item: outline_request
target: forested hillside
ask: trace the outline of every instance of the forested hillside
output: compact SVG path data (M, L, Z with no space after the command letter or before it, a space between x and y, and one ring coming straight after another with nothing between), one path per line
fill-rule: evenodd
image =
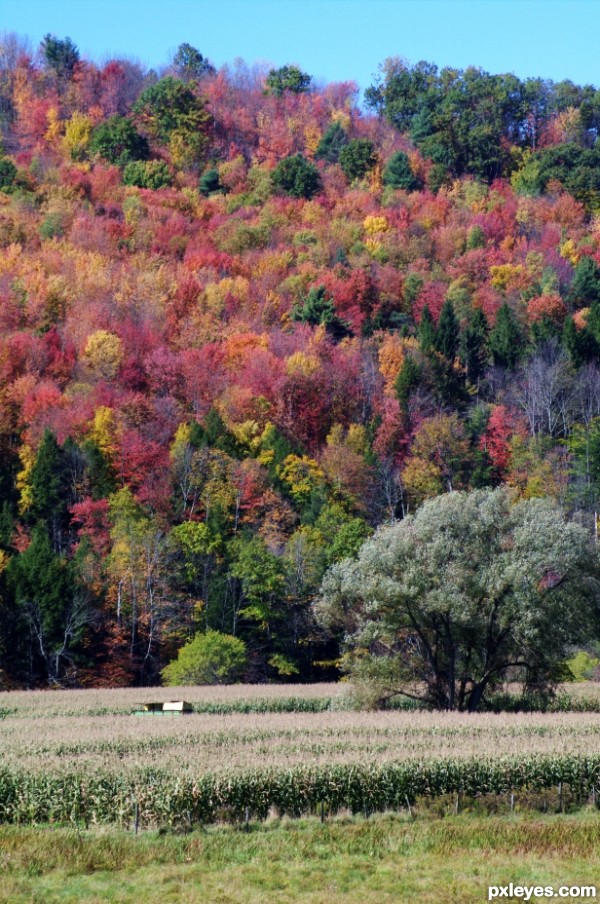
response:
M216 70L198 49L183 44L163 72L147 71L125 58L101 65L82 59L73 41L47 36L36 54L10 34L0 41L0 688L53 684L104 686L153 683L191 635L209 630L237 635L247 646L246 680L314 680L335 678L338 646L314 624L311 605L328 565L353 554L377 525L411 513L422 501L450 490L509 485L517 497L551 496L593 531L600 484L600 94L594 87L387 60L363 102L354 83L318 85L296 65L270 70L238 63Z

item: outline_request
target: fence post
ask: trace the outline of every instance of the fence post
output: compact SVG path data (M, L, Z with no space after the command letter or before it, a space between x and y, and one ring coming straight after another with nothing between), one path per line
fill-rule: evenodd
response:
M563 785L562 781L558 783L559 805L559 812L563 813Z
M137 836L139 829L139 803L136 798L134 809L134 832Z

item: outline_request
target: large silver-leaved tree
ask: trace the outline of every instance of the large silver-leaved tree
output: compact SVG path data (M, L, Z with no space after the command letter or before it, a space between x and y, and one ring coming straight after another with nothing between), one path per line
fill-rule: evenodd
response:
M325 576L315 609L318 620L332 631L344 631L345 666L354 682L371 690L373 703L402 692L441 709L476 711L487 693L508 677L521 679L526 689L552 687L570 644L582 643L597 635L600 604L600 575L598 554L588 533L581 526L567 521L561 509L547 499L516 501L507 489L449 493L426 502L413 516L379 529L361 548L356 560L345 559L331 567Z

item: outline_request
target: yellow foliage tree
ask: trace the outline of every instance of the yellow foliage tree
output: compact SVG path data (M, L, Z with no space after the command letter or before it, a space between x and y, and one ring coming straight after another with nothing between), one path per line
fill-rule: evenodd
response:
M308 376L320 369L320 364L319 360L316 356L307 354L299 350L287 358L285 363L287 375L298 374Z
M29 508L32 502L32 489L30 483L30 475L35 462L36 455L34 450L29 445L22 445L18 453L22 468L16 475L16 486L19 491L19 501L18 506L20 514L24 514Z
M411 450L411 454L402 472L402 480L411 499L418 504L426 499L445 491L449 492L463 488L464 473L470 457L470 444L458 415L454 413L449 415L441 414L425 419L416 433Z
M63 141L63 150L75 161L79 161L83 159L90 141L93 123L90 117L76 111L66 123Z
M315 154L322 136L322 134L316 123L310 123L304 127L304 137L307 154L312 157Z
M47 122L47 128L43 138L49 143L53 143L60 137L63 132L63 123L60 119L58 110L54 107L51 107L48 111L46 116Z
M379 349L379 370L385 380L385 392L389 395L394 393L394 383L403 364L408 351L415 360L420 360L421 356L420 348L417 340L412 337L402 338L395 334L388 333L384 338Z
M375 235L386 232L390 229L387 218L384 216L377 216L371 215L366 217L363 223L363 228L368 235Z
M306 503L314 490L324 485L325 474L317 462L307 456L299 456L291 454L285 458L279 470L279 478L288 485L289 491L296 502L300 504Z
M102 379L108 381L112 380L116 375L122 360L123 354L122 340L117 335L105 330L98 330L88 337L83 356L84 362L91 375L97 379Z
M526 287L527 283L527 274L525 268L519 264L518 265L508 263L490 267L491 283L493 287L503 291L514 289L518 290Z
M102 453L109 461L113 459L118 447L117 446L118 427L115 416L114 410L105 406L99 406L94 413L94 418L88 433L89 439L96 444Z
M570 261L574 266L578 263L580 256L577 251L573 239L568 239L560 246L560 253L562 257Z

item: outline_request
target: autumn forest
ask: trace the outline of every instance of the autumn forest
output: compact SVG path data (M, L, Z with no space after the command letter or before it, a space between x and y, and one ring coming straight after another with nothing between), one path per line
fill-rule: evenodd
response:
M413 513L424 501L452 490L507 486L518 499L549 497L593 533L600 494L600 92L595 87L388 59L363 96L354 83L318 84L296 64L273 69L238 62L216 69L200 51L185 43L159 72L122 58L99 64L83 58L72 39L48 35L36 50L14 35L0 37L0 689L49 686L106 687L158 684L162 671L196 633L219 632L242 640L247 654L239 677L249 682L336 680L341 639L315 622L313 602L329 565L353 555L378 526Z

